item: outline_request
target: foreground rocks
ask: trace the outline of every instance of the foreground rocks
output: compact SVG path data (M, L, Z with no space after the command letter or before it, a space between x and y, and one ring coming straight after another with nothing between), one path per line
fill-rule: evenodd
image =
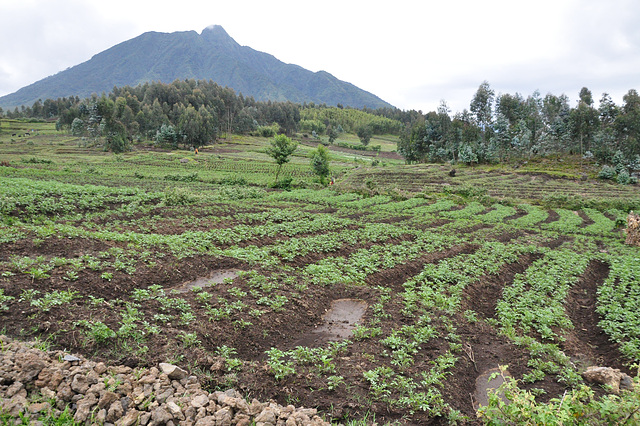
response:
M240 394L233 390L209 393L201 388L197 378L179 367L165 363L149 369L134 369L124 366L109 366L59 351L43 352L26 343L0 336L0 410L21 422L20 415L32 419L32 424L38 424L37 419L43 416L59 416L66 407L71 410L74 420L81 423L125 426L136 425L184 425L207 426L256 425L261 426L330 425L318 416L315 409L297 408L291 405L284 407L273 402L263 404L254 398L249 404Z
M627 222L626 237L625 243L631 245L640 246L640 215L630 212L627 218Z
M617 369L608 367L590 366L583 374L583 376L588 383L597 383L605 386L613 393L617 395L620 393L620 390L633 390L633 385L631 377Z

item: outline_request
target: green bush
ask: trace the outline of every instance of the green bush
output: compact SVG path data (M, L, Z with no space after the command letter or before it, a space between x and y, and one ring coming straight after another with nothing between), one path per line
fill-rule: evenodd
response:
M629 173L625 168L618 173L617 180L616 178L617 183L624 185L627 185L632 183L632 181L631 177Z
M635 390L627 391L622 391L620 395L606 395L597 399L594 391L584 384L578 389L568 390L561 399L555 397L546 403L537 402L534 395L530 392L520 389L515 379L503 373L506 367L501 367L504 382L496 391L489 393L489 406L481 406L478 411L478 416L486 425L533 425L546 424L569 425L601 425L640 424L640 388L637 376L634 380Z
M187 205L195 203L199 198L197 196L187 189L183 188L172 188L164 193L164 204L167 206L172 206Z
M604 165L598 175L598 178L603 179L612 179L615 177L616 173L615 168L612 168L614 167L608 165Z

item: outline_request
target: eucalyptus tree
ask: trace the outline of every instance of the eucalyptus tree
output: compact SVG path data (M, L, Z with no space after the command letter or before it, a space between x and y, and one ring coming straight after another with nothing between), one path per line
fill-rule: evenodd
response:
M627 159L631 159L640 154L640 96L635 89L631 89L623 97L623 105L620 113L616 119L615 124L620 140L620 148L625 155Z
M472 114L474 114L476 121L483 133L485 140L488 140L490 136L490 126L492 122L493 100L494 100L495 92L490 87L488 82L484 81L479 87L474 95L470 104L470 110Z
M275 160L278 166L275 179L277 183L282 166L290 161L290 157L297 148L297 143L285 135L281 134L275 136L271 141L270 146L266 149L266 153Z
M579 143L579 150L581 157L586 151L590 150L593 137L599 125L599 116L598 112L593 106L593 99L590 90L585 87L580 90L578 105L571 111L569 119L572 137Z

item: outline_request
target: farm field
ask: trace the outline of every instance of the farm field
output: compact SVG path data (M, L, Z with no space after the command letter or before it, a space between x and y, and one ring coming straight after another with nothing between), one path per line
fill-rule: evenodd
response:
M634 363L640 362L640 329L638 281L640 274L640 248L625 246L622 228L629 206L640 205L638 188L512 171L462 167L449 177L450 166L432 165L404 166L393 161L373 167L369 157L332 150L336 186L325 188L314 182L304 144L281 174L293 178L291 191L269 189L277 168L263 151L266 139L240 138L202 149L199 154L139 147L131 153L114 156L73 137L43 130L27 137L10 138L3 124L0 151L0 334L82 353L93 359L145 368L165 361L182 366L212 389L235 388L247 396L299 406L317 407L327 420L338 422L432 424L478 421L477 378L503 364L519 385L545 403L585 384L581 374L590 365L613 367L635 377ZM591 385L597 397L606 394L600 386Z

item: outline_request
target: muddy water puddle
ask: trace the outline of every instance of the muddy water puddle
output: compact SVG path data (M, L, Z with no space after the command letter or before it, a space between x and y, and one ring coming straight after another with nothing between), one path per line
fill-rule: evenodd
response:
M500 373L500 368L493 368L485 371L476 378L476 389L474 395L474 408L478 408L479 405L488 406L488 398L489 391L497 389L504 383L504 379L502 375L498 374L490 380L491 376L496 373ZM499 396L506 404L509 401L501 394ZM509 372L505 370L504 375L506 377L510 376Z
M186 282L179 286L175 290L181 293L189 291L195 288L201 288L223 283L225 279L229 278L233 279L237 277L240 271L233 269L228 269L226 270L220 270L214 271L207 277L199 278L193 281Z
M293 344L293 347L299 346L316 347L331 341L339 341L351 337L353 330L362 318L368 305L364 300L356 299L340 299L332 301L330 308L324 314L322 323L312 330L304 335Z

